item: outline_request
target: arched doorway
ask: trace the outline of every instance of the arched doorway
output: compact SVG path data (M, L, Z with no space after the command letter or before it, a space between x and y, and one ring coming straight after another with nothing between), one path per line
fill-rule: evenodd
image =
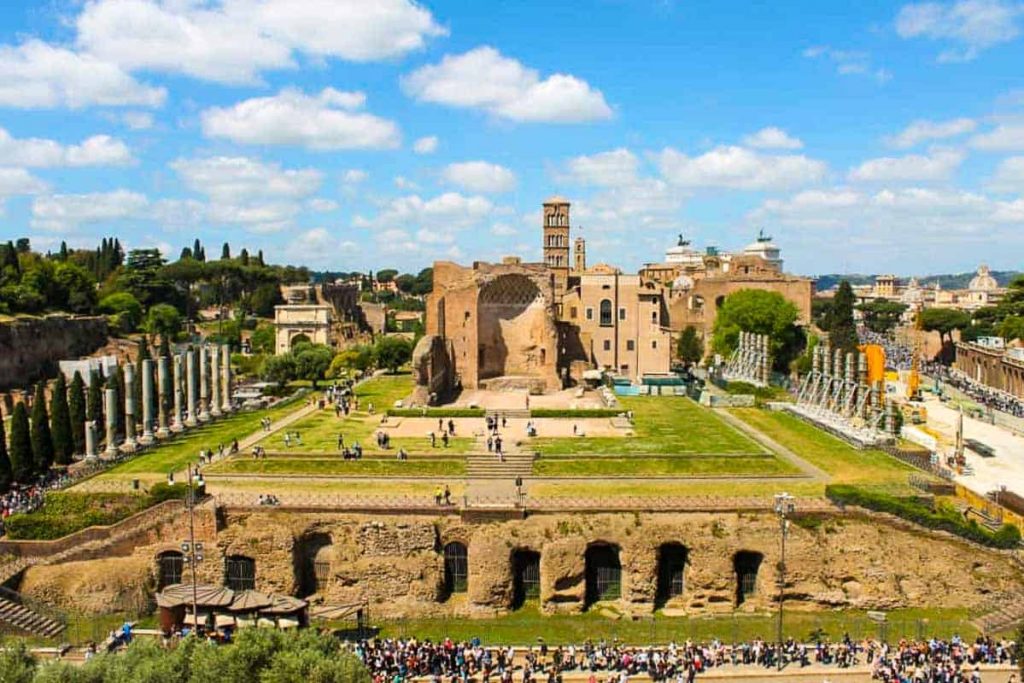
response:
M512 608L519 608L528 600L540 598L540 553L526 549L514 550L511 558L513 581L513 595Z
M225 582L227 587L234 591L251 590L255 590L255 570L256 564L254 559L249 557L238 555L228 556L225 562Z
M764 556L759 552L747 551L740 551L735 554L733 562L736 579L736 606L742 605L746 599L756 593L758 572Z
M534 341L526 331L542 320L546 312L544 299L538 286L528 277L518 274L507 274L499 277L480 288L477 303L478 312L477 327L477 357L479 380L510 375L530 375L537 372L542 363Z
M296 580L299 590L299 597L306 597L323 591L328 585L331 575L332 568L331 563L333 551L332 539L328 533L314 533L302 538L296 545L294 553L294 560Z
M184 567L184 555L179 551L166 551L161 553L157 557L157 567L158 571L157 582L157 590L162 590L168 586L181 583L182 582Z
M446 597L452 594L466 592L468 588L468 552L465 543L454 541L445 545L443 550L444 556L444 588Z
M673 598L681 596L685 591L685 569L688 559L688 549L680 543L667 543L660 545L658 553L658 578L656 598L656 604L662 606Z
M613 600L621 597L621 572L620 551L617 545L605 543L598 543L588 546L585 556L586 592L586 605L603 600Z
M298 344L305 343L311 343L310 337L302 333L300 333L293 336L290 341L290 348L294 349Z

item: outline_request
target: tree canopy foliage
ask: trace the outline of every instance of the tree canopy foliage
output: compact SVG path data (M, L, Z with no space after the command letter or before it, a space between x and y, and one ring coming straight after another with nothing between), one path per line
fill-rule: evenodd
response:
M774 368L785 371L793 358L801 351L803 344L803 333L797 325L798 313L796 306L779 293L760 290L744 289L727 296L718 311L714 325L712 341L712 349L726 358L737 348L740 331L769 335Z

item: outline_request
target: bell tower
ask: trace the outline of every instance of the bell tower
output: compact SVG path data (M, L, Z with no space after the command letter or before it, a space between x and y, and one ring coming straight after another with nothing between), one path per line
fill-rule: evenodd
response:
M573 271L575 275L583 274L586 270L586 255L585 240L582 236L576 238L574 241L574 266Z
M567 199L554 195L543 203L543 252L544 262L554 273L557 287L563 291L567 286L570 267L570 203Z

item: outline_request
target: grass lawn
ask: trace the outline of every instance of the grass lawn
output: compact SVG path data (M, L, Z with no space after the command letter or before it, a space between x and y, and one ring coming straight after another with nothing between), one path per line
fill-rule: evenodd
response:
M235 474L258 475L295 474L315 476L412 476L464 476L466 469L464 460L458 460L413 458L406 461L399 461L394 458L386 459L382 458L345 461L339 457L333 459L295 458L290 457L254 460L250 458L238 458L218 463L205 469L212 474Z
M434 491L437 485L449 483L454 496L462 495L465 487L459 479L451 481L441 478L434 482L400 482L364 480L337 480L305 478L284 478L273 481L270 489L266 480L235 478L228 476L216 476L208 479L207 488L211 494L228 493L235 492L256 494L272 492L281 495L315 495L356 497L363 496L421 496L432 501Z
M908 474L920 471L880 451L871 449L860 450L788 413L748 408L731 410L736 416L831 475L834 483L842 483L891 486L898 488L907 487Z
M606 497L625 496L641 498L646 497L681 497L712 496L733 497L770 496L785 491L793 495L803 497L821 497L824 493L824 484L812 482L733 481L729 482L714 481L706 482L698 480L669 482L653 480L639 484L631 483L625 484L607 480L595 480L551 483L535 483L527 487L527 493L532 498L583 498L600 499Z
M181 470L189 463L197 460L199 451L208 448L215 448L219 444L230 445L233 439L241 440L259 430L259 421L266 416L276 421L304 405L305 395L280 403L269 410L248 411L234 414L186 432L179 438L174 439L122 464L116 466L98 476L105 478L128 479L144 474L164 475Z
M615 456L697 454L748 454L763 453L764 449L726 423L711 411L684 397L619 397L624 411L634 411L635 436L631 438L611 437L538 438L527 441L527 445L545 455L611 455Z
M479 637L484 644L534 645L540 637L551 645L618 639L630 644L662 644L690 639L702 641L718 638L728 642L750 640L757 637L774 639L777 622L775 613L725 615L709 617L666 617L660 613L644 620L610 619L593 609L581 615L546 616L539 613L536 603L529 603L523 608L505 616L484 620L460 619L417 619L378 623L383 637L415 636L421 639L440 640L447 636L460 641ZM879 637L882 627L866 618L866 612L854 610L814 612L800 612L787 610L784 621L785 636L811 641L815 632L820 631L833 640L840 640L846 632L853 638ZM944 637L956 632L966 638L973 638L977 632L968 622L968 611L960 609L933 610L907 609L890 611L884 630L890 642L904 636L914 638L934 635ZM454 600L465 599L457 595Z
M768 476L800 473L796 467L771 455L757 456L720 456L634 457L627 458L607 457L583 458L543 457L535 462L533 472L537 476L630 476L663 475L689 476L694 475L726 475L735 474Z

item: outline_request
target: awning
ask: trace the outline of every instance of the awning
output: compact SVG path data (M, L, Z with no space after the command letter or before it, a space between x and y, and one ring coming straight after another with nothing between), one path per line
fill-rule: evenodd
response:
M272 605L274 601L271 597L263 593L253 590L246 590L235 593L232 603L228 609L233 612L252 612L263 609Z
M215 628L236 627L236 620L233 615L219 614L215 616Z
M298 628L299 624L299 620L283 617L278 618L278 628L283 629Z
M272 615L282 615L293 614L302 610L308 606L308 602L294 597L278 595L274 595L272 605L259 611L263 614Z
M351 603L353 604L335 605L320 605L311 609L310 618L318 620L331 621L337 621L349 618L355 616L359 610L366 607L365 603Z
M226 587L207 585L197 585L194 592L192 584L174 584L166 588L156 596L157 605L161 607L172 608L184 605L191 606L193 602L202 607L226 607L231 604L234 597L234 592Z

